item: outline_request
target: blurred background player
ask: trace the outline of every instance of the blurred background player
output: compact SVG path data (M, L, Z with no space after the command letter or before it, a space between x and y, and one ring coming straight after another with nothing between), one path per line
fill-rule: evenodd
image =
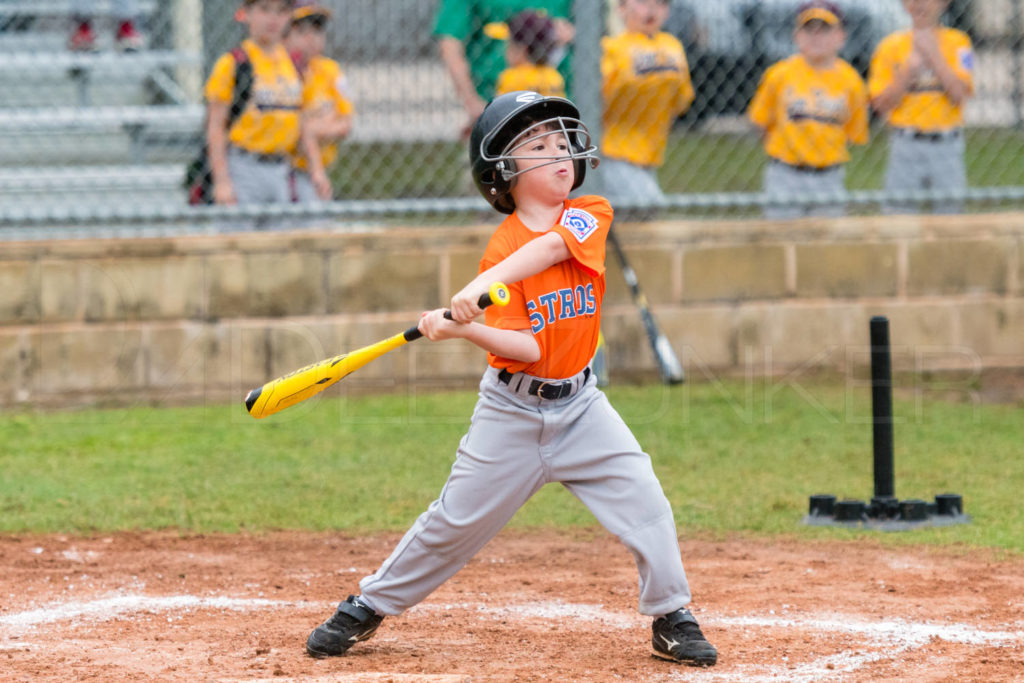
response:
M506 50L506 69L499 74L495 90L497 95L515 91L533 91L544 95L565 97L565 81L561 74L551 64L551 59L558 47L558 37L554 21L543 12L525 11L514 16L505 24L493 24L487 27L488 34L499 39L507 39Z
M888 166L885 181L885 190L895 192L928 189L955 192L963 191L967 186L964 156L965 142L963 133L964 103L973 93L973 70L974 58L971 40L965 32L940 26L940 20L950 0L902 0L912 22L912 29L894 33L882 40L872 58L868 84L873 106L890 125ZM918 210L913 202L890 202L882 209L888 213L909 213ZM953 200L934 203L935 213L959 213L963 202Z
M144 40L137 28L138 5L137 0L113 0L113 14L117 26L114 43L116 49L124 51L135 51L143 48ZM96 38L93 25L95 14L95 0L73 0L72 5L73 28L68 43L69 49L76 51L91 51L96 49Z
M245 0L235 17L247 26L248 36L241 46L252 67L252 92L243 111L229 129L227 125L229 108L233 97L237 64L234 55L228 52L218 59L205 86L205 93L208 103L207 140L215 204L283 203L292 201L290 155L294 153L300 137L300 111L302 100L302 85L297 71L283 44L283 36L291 21L294 4L293 0ZM319 153L314 149L314 163L319 165Z
M512 16L526 10L544 11L553 19L558 37L558 48L551 61L565 79L567 91L571 90L571 66L566 47L573 39L575 29L568 20L572 7L572 0L440 0L433 33L438 42L441 57L449 74L456 93L467 115L467 123L462 132L467 136L470 128L482 112L486 103L494 97L498 75L505 67L505 43L487 34L486 26L507 23Z
M292 175L294 199L303 203L332 199L332 189L326 171L338 157L338 142L350 133L352 126L353 107L348 93L345 77L338 63L323 55L326 43L326 27L331 15L329 8L307 1L299 0L293 12L291 25L285 40L286 47L296 65L303 82L301 132L303 138L309 137L292 158ZM321 162L319 166L326 172L315 177L310 174L310 165L301 150L311 144L319 149Z
M625 199L647 204L660 202L664 197L657 179L657 169L662 165L669 131L675 119L687 109L695 97L684 49L675 37L660 30L669 15L669 0L620 0L618 9L625 29L619 36L603 38L601 63L603 101L602 180L604 193L612 203Z
M845 40L842 13L831 1L804 2L798 7L794 37L798 53L771 66L766 72L748 109L748 117L761 131L769 161L764 174L764 193L779 195L814 195L833 194L844 190L845 165L849 158L848 143L863 145L868 141L868 98L865 84L855 69L837 56ZM783 219L814 215L837 216L845 212L840 203L815 206L769 206L765 208L765 218Z

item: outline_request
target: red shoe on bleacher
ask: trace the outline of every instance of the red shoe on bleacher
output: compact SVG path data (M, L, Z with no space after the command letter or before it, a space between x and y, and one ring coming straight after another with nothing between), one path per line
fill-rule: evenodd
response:
M69 38L68 44L69 50L80 52L87 52L96 50L96 44L95 35L89 21L80 21Z
M135 27L134 22L130 21L124 21L120 25L115 38L115 45L117 49L128 52L137 51L143 48L144 44L143 36Z

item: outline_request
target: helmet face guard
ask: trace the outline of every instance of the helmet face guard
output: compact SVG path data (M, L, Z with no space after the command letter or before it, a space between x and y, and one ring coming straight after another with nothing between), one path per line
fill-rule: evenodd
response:
M597 150L585 125L580 121L578 109L568 100L555 97L546 97L530 91L519 91L499 96L490 102L473 127L469 150L474 180L481 193L497 211L510 214L514 211L515 205L510 193L516 182L516 177L525 171L518 169L513 154L531 142L552 135L565 136L569 149L568 154L532 158L546 160L534 168L569 160L574 162L574 191L584 182L588 160L592 169L598 165ZM547 128L534 135L519 139L523 134L536 127Z

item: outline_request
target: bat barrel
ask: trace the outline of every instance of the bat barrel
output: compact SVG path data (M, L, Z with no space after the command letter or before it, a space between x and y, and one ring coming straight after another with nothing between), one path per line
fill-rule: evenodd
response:
M251 413L252 409L256 402L259 398L262 392L262 387L251 390L245 398L245 404L247 411Z
M270 415L309 398L378 357L406 343L422 336L417 327L412 327L402 333L355 351L318 362L267 383L249 392L245 399L246 408L251 416L258 419ZM481 308L491 305L506 305L510 299L508 289L502 283L493 283L489 292L481 296L479 303Z

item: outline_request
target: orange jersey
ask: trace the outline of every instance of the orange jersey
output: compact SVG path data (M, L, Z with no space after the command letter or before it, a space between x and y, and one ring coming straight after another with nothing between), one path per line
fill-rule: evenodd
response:
M626 33L602 40L601 72L603 80L602 93L604 101L602 153L609 157L644 166L659 166L663 161L669 130L675 118L689 107L695 95L684 50L680 42L670 34L662 32L650 37L643 33Z
M766 131L765 148L769 156L789 164L825 167L847 162L850 158L847 143L864 144L868 141L868 99L866 86L857 71L840 58L828 69L816 70L799 54L774 64L766 72L748 109L748 116L753 123Z
M248 55L253 71L252 93L242 113L229 131L229 141L236 146L254 153L265 154L289 154L295 150L299 137L299 121L302 93L302 85L292 60L282 44L269 53L265 52L251 40L244 40L242 46ZM234 76L236 69L235 59L229 52L218 59L205 86L205 95L209 102L220 102L230 105L235 85Z
M304 114L315 116L326 114L332 114L340 116L350 116L355 112L348 93L347 82L339 64L334 60L320 56L312 58L307 66L303 79L302 110ZM333 142L321 147L322 165L328 169L338 156L338 144ZM297 168L305 170L309 164L303 156L297 154L293 159L293 163Z
M563 77L554 67L541 65L524 64L516 67L509 67L500 73L496 86L496 95L517 91L524 90L534 91L546 96L565 97L565 82Z
M963 122L963 106L953 103L946 94L940 81L931 69L924 69L911 83L908 91L888 117L889 124L896 127L905 127L930 132L946 131L961 126ZM905 68L913 47L913 31L903 31L892 34L881 41L872 57L868 86L871 97L877 97L892 83L897 72ZM937 39L942 56L960 79L967 83L972 93L974 88L973 75L974 56L970 38L962 31L941 27L936 29Z
M511 301L506 307L488 307L485 312L487 324L492 327L511 330L531 330L540 348L541 356L537 362L529 363L488 354L488 363L494 367L550 379L561 379L574 376L587 366L595 352L600 326L600 311L605 289L605 242L613 217L612 207L604 197L589 195L566 200L564 211L552 229L560 234L571 253L570 258L520 282L510 284ZM515 212L503 221L490 240L480 264L480 272L491 268L527 243L543 234L528 229Z

